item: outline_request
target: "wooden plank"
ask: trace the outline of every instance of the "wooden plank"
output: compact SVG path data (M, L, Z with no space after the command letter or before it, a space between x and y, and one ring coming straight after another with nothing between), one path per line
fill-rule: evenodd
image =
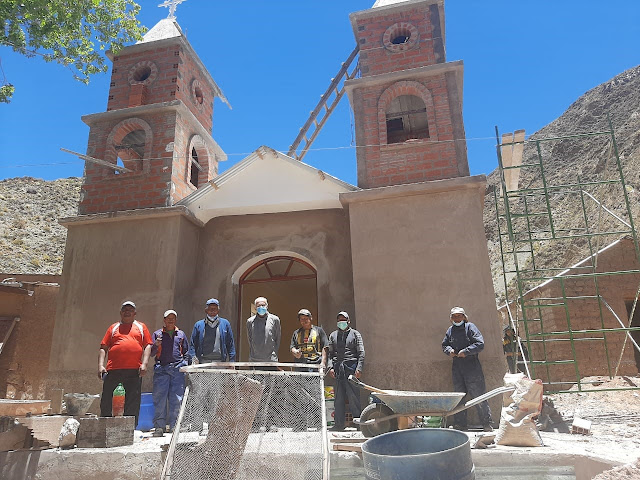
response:
M1 343L0 344L0 353L1 353L4 346L8 340L17 322L20 321L20 317L14 317Z
M64 148L60 148L61 151L72 154L77 156L81 159L106 167L110 168L121 173L129 173L134 171L124 167L122 167L117 165L109 162L72 151Z
M361 453L362 449L361 445L351 444L334 444L333 446L333 450L336 451L347 451Z
M368 439L366 438L346 438L334 437L330 439L331 444L332 443L363 443Z

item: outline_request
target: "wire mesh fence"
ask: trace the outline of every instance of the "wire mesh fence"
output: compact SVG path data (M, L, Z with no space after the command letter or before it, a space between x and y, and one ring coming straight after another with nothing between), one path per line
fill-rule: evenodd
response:
M326 424L323 391L323 377L317 367L286 364L252 363L214 364L187 367L188 387L170 445L162 478L173 480L208 480L212 479L229 480L321 480L328 477Z

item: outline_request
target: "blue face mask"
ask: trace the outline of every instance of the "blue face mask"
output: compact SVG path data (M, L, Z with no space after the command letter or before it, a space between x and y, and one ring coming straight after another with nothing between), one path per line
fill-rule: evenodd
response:
M265 306L258 306L256 310L257 310L258 315L262 316L266 314L267 312L267 307Z
M337 323L337 327L341 330L346 330L348 326L348 322L346 321L338 321Z
M464 324L464 320L462 320L458 322L452 322L453 325L458 327L463 325Z

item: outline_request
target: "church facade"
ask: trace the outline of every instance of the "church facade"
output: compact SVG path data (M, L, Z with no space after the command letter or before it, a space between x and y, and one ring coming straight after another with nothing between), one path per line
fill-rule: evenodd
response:
M358 187L264 146L218 176L218 163L227 157L211 135L214 98L226 98L173 20L161 20L140 43L125 48L114 58L107 111L82 117L90 127L87 155L113 164L114 168L87 160L79 215L61 221L69 229L50 362L51 383L68 391L100 391L96 356L105 328L117 318L121 301L134 300L139 318L152 329L162 326L162 312L173 307L178 313L178 326L188 332L203 313L205 299L216 297L221 301L221 315L231 321L240 361L249 358L244 322L252 313L252 302L257 295L269 298L269 310L282 318L281 361L292 361L287 343L297 325L296 311L307 307L327 332L334 330L337 311L345 310L352 316L352 325L362 333L366 349L364 381L382 388L429 391L451 391L450 360L439 347L448 324L450 307L462 305L484 334L486 346L481 356L489 388L499 385L505 369L482 217L485 176L469 176L462 116L462 62L446 62L444 44L444 13L442 0L413 0L398 2L379 0L373 8L350 15L360 57L361 76L345 83L356 122Z

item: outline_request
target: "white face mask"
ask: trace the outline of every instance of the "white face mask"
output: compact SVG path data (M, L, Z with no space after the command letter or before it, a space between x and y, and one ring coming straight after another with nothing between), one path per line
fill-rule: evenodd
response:
M464 320L462 320L458 322L452 322L453 325L458 327L463 325L464 324Z

